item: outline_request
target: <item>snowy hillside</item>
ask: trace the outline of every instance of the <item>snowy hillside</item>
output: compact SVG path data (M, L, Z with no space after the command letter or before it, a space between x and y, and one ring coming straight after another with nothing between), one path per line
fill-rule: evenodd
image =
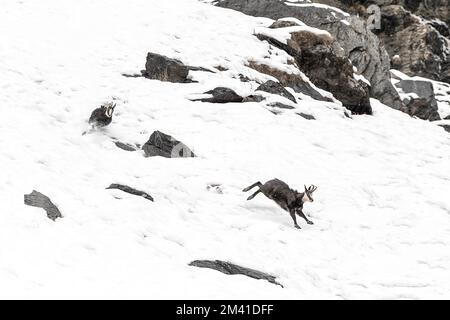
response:
M297 94L298 106L276 115L258 102L219 104L189 101L191 97L223 85L246 97L259 86L255 81L240 82L239 73L251 79L268 78L245 66L250 61L270 58L270 63L288 66L286 54L253 36L254 30L272 24L272 19L251 17L194 0L96 0L40 0L3 0L0 12L0 167L0 298L99 298L178 299L219 298L255 299L448 298L450 294L450 196L450 135L433 123L413 118L371 99L374 115L344 117L340 102L321 102ZM304 185L318 185L314 202L305 204L305 211L315 225L299 220L301 231L294 228L290 215L262 195L249 202L243 188L257 181L263 182L276 177L301 191ZM162 54L215 72L190 71L193 83L174 83L122 76L144 70L147 52ZM116 147L115 141L143 145L157 129L185 142L196 154L197 158L145 158L142 151L127 152ZM197 259L222 260L275 275L283 287L265 281L188 266ZM111 126L83 135L91 112L107 100L118 103ZM64 217L52 222L42 209L24 205L24 195L36 189L50 197ZM105 190L111 183L121 183L149 192L154 202L116 190ZM315 116L315 121L299 117L297 110ZM220 192L208 185L220 185Z

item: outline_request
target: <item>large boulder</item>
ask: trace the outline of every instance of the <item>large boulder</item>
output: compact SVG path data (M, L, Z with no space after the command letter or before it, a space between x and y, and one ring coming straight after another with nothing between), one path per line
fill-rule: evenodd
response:
M144 152L146 157L150 157L159 156L167 158L194 157L196 155L183 143L177 140L171 136L166 134L159 131L153 132L148 141L144 144L142 148Z
M445 82L450 83L450 41L446 38L431 24L401 7L396 5L382 7L381 14L381 29L375 31L383 41L387 50L391 57L396 57L396 62L393 67L410 76L419 76Z
M407 95L404 100L405 107L401 110L413 116L426 120L435 121L440 119L438 111L438 107L432 83L428 81L414 80L402 80L394 85L403 93ZM414 94L413 96L409 96L406 94Z
M366 22L356 16L351 16L340 10L332 7L322 6L313 6L310 4L299 4L276 0L249 0L245 1L237 0L222 0L217 3L217 6L237 10L249 15L267 17L276 20L285 17L295 17L310 26L326 30L332 34L340 45L344 50L346 58L349 58L357 69L357 72L364 76L371 83L370 92L371 96L378 99L385 104L399 110L403 106L402 102L390 80L390 61L389 56L377 37L370 30Z
M295 58L297 65L316 86L333 94L335 98L342 102L344 106L350 110L355 114L372 114L372 110L369 97L369 87L364 81L358 80L354 77L354 67L344 54L342 49L330 34L316 29L306 28L301 26L285 28L286 32L289 36L283 41L271 35L270 29L258 31L256 35L259 39L268 41L269 43L282 49Z
M142 75L147 78L152 79L177 83L183 83L188 81L189 67L185 65L180 61L175 59L172 59L162 55L154 53L148 53L145 68L146 69L142 71Z

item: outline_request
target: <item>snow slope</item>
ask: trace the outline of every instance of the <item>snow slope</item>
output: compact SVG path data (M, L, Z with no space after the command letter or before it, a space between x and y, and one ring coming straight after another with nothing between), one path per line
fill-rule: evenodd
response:
M264 59L270 47L251 35L256 27L269 25L270 20L250 17L192 0L151 1L87 0L3 0L0 12L0 166L0 298L267 298L290 299L317 298L448 298L450 294L450 212L449 181L450 137L443 129L391 109L372 99L375 116L342 117L338 107L308 100L299 101L301 110L309 110L319 120L310 122L292 112L275 115L257 103L217 105L190 101L185 98L224 84L245 95L255 89L254 83L243 83L229 76L234 73L251 74L244 64L249 58ZM305 183L318 185L315 202L304 207L316 225L299 222L303 229L295 229L289 215L261 195L249 203L241 189L258 180L264 181L277 176L300 190ZM148 50L168 55L189 64L212 68L220 64L230 69L224 73L192 72L198 83L176 84L121 76L142 70ZM144 158L141 152L126 152L115 147L112 137L128 143L145 143L154 130L164 131L187 144L200 157L191 159ZM276 275L284 288L265 282L188 266L195 259L221 259ZM110 128L83 136L91 110L114 96L117 102L116 114ZM56 202L64 217L54 222L46 218L43 210L23 205L23 195L37 189ZM155 202L104 188L113 183L122 183L150 192ZM210 183L222 184L223 195L206 189Z

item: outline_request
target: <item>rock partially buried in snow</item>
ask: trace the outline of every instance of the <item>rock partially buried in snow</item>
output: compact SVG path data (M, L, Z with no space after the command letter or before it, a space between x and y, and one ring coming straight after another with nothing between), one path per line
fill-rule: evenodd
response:
M416 116L422 119L427 120L433 121L440 120L440 116L438 112L438 105L436 100L432 83L428 81L414 80L402 80L394 85L398 88L405 94L414 94L418 97L408 97L403 100L405 107L400 110L404 111L412 116Z
M450 125L438 125L441 126L443 129L444 127L444 130L450 133Z
M147 193L143 191L138 190L130 187L126 185L118 184L111 184L107 189L117 189L130 194L143 197L144 198L153 202L154 200L152 196Z
M213 103L238 103L243 102L244 98L240 96L234 91L231 89L223 87L218 87L214 89L206 92L203 94L211 95L211 97L198 99L194 99L193 101L197 101Z
M33 190L32 194L24 195L24 203L29 206L37 207L41 208L45 210L48 218L54 221L58 218L62 218L62 215L58 208L54 205L50 198L41 193L37 191Z
M195 154L183 143L175 139L171 136L166 134L159 131L154 131L147 142L143 145L142 149L145 153L145 156L148 157L160 156L168 158L180 158L195 157Z
M118 141L116 141L115 144L117 147L123 150L131 152L137 151L137 148L135 146L125 143Z
M270 80L260 85L256 90L257 91L262 91L281 96L290 100L295 103L296 103L296 101L295 97L284 88L280 83Z
M215 270L223 273L229 275L244 275L256 279L262 279L274 284L284 287L276 281L276 277L272 275L256 270L247 268L231 263L223 261L217 260L214 261L210 260L197 260L190 263L189 265L201 268L207 268Z
M296 113L300 116L307 120L316 120L314 116L308 114L302 113Z
M188 82L189 67L183 64L181 61L164 56L159 54L153 53L148 53L146 62L145 69L142 73L143 76L147 78L152 79L177 83L181 83Z

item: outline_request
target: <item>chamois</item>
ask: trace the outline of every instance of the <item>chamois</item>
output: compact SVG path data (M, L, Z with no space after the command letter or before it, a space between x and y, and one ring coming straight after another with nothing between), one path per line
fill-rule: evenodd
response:
M108 125L112 122L112 118L114 110L117 104L113 103L105 103L107 104L103 104L100 108L95 109L92 113L89 119L89 124L90 124L94 127L104 127Z
M311 225L314 223L305 216L302 210L304 202L313 202L312 194L318 188L312 185L308 188L304 186L305 190L302 194L292 189L284 182L278 179L274 179L263 184L259 181L244 189L243 192L246 192L256 187L259 187L258 191L251 195L247 200L251 200L252 199L261 192L267 197L277 203L282 208L287 211L288 211L294 222L295 228L301 229L296 220L296 214L303 218Z

